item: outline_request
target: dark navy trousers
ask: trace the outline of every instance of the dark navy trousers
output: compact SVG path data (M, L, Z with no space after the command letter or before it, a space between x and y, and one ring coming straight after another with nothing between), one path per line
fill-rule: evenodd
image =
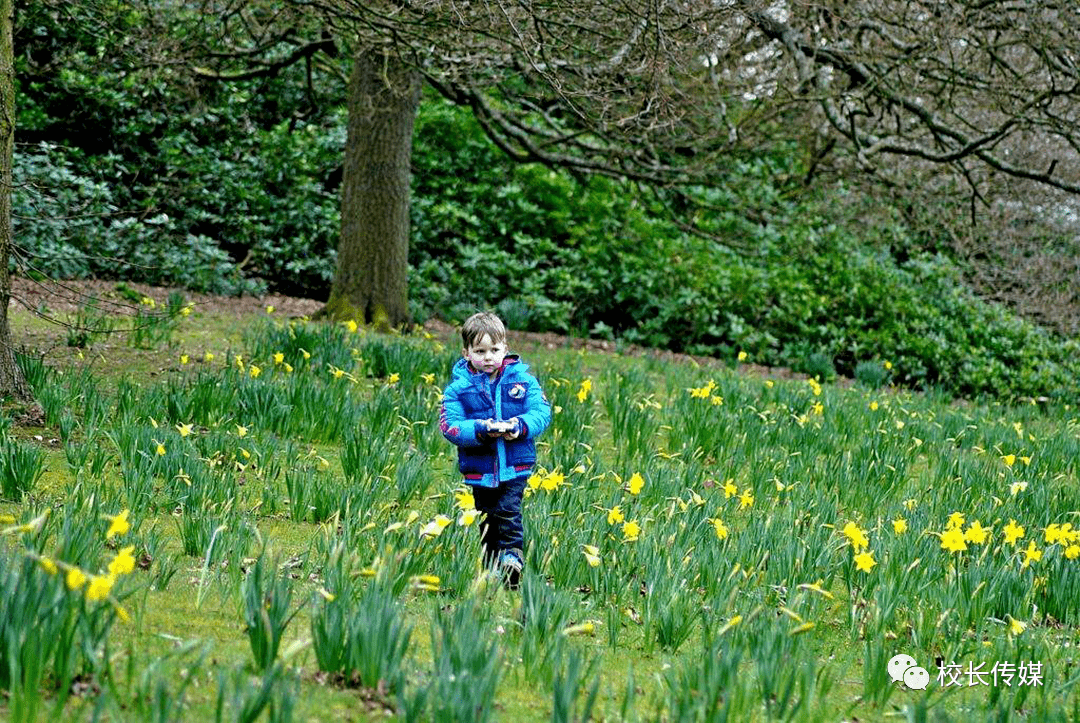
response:
M524 549L524 538L522 512L523 493L527 480L526 476L503 481L498 487L493 488L473 486L472 490L476 509L484 515L481 521L482 534L481 538L486 562L492 563L500 551L513 548Z

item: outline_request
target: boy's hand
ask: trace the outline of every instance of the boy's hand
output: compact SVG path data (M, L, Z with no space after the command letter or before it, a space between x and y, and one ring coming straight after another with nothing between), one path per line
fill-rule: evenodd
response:
M524 426L519 418L515 417L504 423L509 426L501 435L504 440L513 440L518 438L522 434Z
M482 438L493 439L502 435L503 431L502 422L497 422L490 418L482 420L477 420L475 425L477 437Z

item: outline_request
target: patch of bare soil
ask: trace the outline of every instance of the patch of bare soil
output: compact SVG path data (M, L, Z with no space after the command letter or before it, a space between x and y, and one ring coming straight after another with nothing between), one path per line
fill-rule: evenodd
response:
M56 281L52 280L38 281L24 277L12 277L12 300L33 312L44 310L55 313L72 313L97 298L101 311L113 314L133 314L138 304L117 289L119 282L92 279ZM182 288L160 287L132 282L122 282L127 288L160 304L165 303L171 292L178 292L199 311L220 315L232 315L239 316L265 310L267 306L274 306L275 313L290 317L311 316L323 306L323 301L277 295L232 297L195 293Z
M686 354L629 344L617 344L613 341L561 335L549 332L531 332L508 330L510 348L579 349L601 353L620 353L633 356L650 356L664 361L681 362L692 362L702 367L725 366L729 363L724 360L713 357ZM774 379L806 379L808 375L796 372L784 367L769 367L756 364L739 363L737 368L740 372ZM440 319L430 319L422 325L426 331L451 344L458 343L457 329L452 325ZM843 386L852 384L852 380L839 377L835 383Z
M133 314L139 305L118 289L118 282L92 279L53 281L37 281L24 277L12 277L12 300L33 312L70 315L96 298L101 311L114 314ZM200 311L216 315L241 316L265 311L268 306L274 307L274 313L293 318L309 317L322 308L323 302L311 299L275 295L234 297L195 293L180 288L160 287L132 282L122 282L127 288L160 304L173 292L179 292ZM541 333L510 330L510 343L518 348L569 349L652 357L673 362L692 362L704 367L727 365L726 361L711 357L685 354L598 339L575 337L546 332ZM762 377L803 379L807 376L781 367L767 367L755 364L739 364L738 371ZM426 331L452 345L457 335L456 327L440 319L430 319L422 325ZM837 383L850 385L850 380L840 379Z

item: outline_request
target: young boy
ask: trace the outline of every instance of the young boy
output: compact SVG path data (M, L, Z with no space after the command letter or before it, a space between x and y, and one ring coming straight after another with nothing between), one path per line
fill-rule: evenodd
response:
M462 358L453 366L451 383L445 388L440 416L440 427L444 436L458 447L459 469L468 485L472 486L476 509L484 514L482 540L485 564L498 564L510 588L517 588L523 566L523 531L521 507L524 488L536 459L535 438L543 432L552 420L550 406L537 381L517 355L507 355L506 327L496 314L481 312L468 317L462 328Z

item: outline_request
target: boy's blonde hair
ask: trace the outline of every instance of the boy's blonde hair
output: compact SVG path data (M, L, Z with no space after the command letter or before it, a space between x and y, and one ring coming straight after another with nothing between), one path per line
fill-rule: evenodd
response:
M506 327L502 321L496 314L489 312L479 312L469 317L463 324L461 331L463 347L468 349L485 336L490 336L493 343L505 342L507 337Z

